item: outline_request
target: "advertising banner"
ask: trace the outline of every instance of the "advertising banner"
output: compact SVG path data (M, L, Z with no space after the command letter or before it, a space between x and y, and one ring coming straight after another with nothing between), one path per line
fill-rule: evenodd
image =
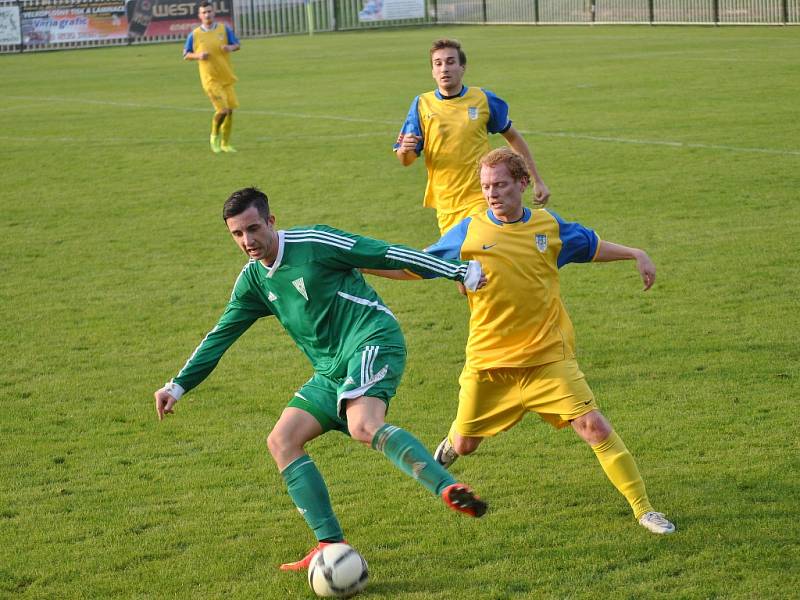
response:
M367 0L364 5L363 9L359 12L359 22L384 21L423 18L425 9L424 0Z
M26 45L51 44L70 42L81 42L123 38L127 37L127 22L125 16L124 0L77 0L68 2L50 3L45 2L23 6L21 18L21 27L23 40Z
M199 0L128 0L126 8L130 37L187 36L199 23L197 13ZM232 27L233 23L232 0L214 0L215 19Z
M0 45L19 45L21 42L21 34L19 8L15 6L0 6Z
M199 24L197 13L198 0L40 0L23 4L20 19L18 7L1 7L0 16L0 39L7 37L15 41L1 43L19 43L20 28L23 43L28 46L104 40L167 36L184 37ZM232 0L214 0L216 20L233 26ZM17 30L15 39L13 29Z

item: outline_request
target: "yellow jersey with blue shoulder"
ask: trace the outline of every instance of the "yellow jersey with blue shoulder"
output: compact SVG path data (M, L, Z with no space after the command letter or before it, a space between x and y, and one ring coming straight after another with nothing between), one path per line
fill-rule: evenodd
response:
M212 28L207 29L202 25L195 28L189 35L186 40L183 51L184 55L191 52L208 52L208 59L197 61L202 85L206 91L214 85L221 86L233 85L238 80L233 72L230 59L230 53L223 50L224 45L239 45L240 43L233 30L227 25L221 22L215 22Z
M424 154L428 178L423 205L443 213L453 213L467 209L465 217L480 209L484 202L479 180L476 172L478 161L490 148L488 139L489 133L503 133L511 127L507 103L490 91L477 87L463 87L459 94L445 97L437 90L417 96L413 101L394 147L398 148L403 135L412 134L422 137L415 150L417 155Z
M448 231L438 242L426 249L427 253L440 257L466 260L479 259L488 280L486 287L468 294L471 317L466 353L466 366L476 370L510 367L530 367L575 357L575 336L572 324L560 296L559 268L573 262L591 262L596 255L600 240L596 233L580 224L566 221L550 210L524 208L522 217L517 221L508 223L498 220L490 209L465 219Z

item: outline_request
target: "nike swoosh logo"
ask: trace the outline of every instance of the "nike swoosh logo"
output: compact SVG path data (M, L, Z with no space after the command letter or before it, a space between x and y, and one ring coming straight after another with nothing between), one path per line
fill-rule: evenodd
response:
M497 245L497 243L496 243L488 245L486 244L485 244L482 246L484 250L487 250Z

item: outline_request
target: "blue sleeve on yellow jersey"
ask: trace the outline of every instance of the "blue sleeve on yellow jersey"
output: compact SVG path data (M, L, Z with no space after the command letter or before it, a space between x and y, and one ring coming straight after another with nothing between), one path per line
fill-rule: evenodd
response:
M487 130L491 133L503 133L511 127L511 122L508 117L508 107L507 103L492 92L486 89L482 89L487 98L490 114L487 124Z
M398 136L397 140L393 146L394 151L398 149L400 145L400 140L403 135L408 134L416 135L422 137L422 131L419 119L418 105L419 103L419 96L416 96L412 102L404 123ZM417 155L420 155L424 146L424 140L421 140L417 145L415 151Z
M193 52L193 32L191 32L188 36L185 43L183 51L184 56L185 54Z
M239 39L236 36L232 28L226 24L225 26L227 37L227 41L228 45L239 45L240 43Z
M565 221L553 211L546 209L549 214L555 218L559 225L559 234L562 244L556 264L559 268L570 263L591 262L596 254L599 238L595 232L578 223Z
M468 217L450 229L434 244L424 249L426 253L442 258L454 260L461 260L461 249L467 233L472 217Z

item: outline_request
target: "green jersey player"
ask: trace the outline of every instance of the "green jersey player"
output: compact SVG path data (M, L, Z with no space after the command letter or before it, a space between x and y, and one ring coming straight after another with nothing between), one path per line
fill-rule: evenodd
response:
M218 323L198 346L179 373L154 395L159 420L171 412L182 395L201 383L213 370L226 350L259 318L274 315L312 363L315 374L296 392L268 437L268 448L286 483L289 494L319 543L301 560L281 565L281 570L305 570L316 552L327 544L343 541L344 535L331 506L324 479L303 447L307 442L328 431L338 430L384 454L388 459L455 510L480 518L488 507L468 486L458 482L437 462L413 435L384 421L387 406L401 380L406 358L405 342L396 319L358 270L406 269L424 277L444 277L461 282L472 291L486 284L479 263L440 259L401 245L395 245L322 226L276 230L265 194L253 187L234 192L224 204L223 218L233 238L250 259L235 282L231 298Z

